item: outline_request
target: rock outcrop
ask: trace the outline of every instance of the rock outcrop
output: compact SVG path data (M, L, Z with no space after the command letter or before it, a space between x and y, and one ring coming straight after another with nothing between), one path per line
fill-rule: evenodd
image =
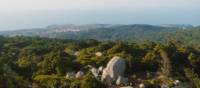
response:
M123 76L125 71L125 60L119 57L116 56L112 58L108 63L106 67L103 71L101 79L103 81L111 82L116 81L119 76Z

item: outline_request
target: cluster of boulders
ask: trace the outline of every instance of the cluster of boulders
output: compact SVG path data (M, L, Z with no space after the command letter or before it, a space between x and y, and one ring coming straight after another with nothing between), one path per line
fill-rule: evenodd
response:
M114 81L117 85L126 84L128 83L128 78L126 78L124 77L125 67L126 63L125 65L125 60L117 56L114 57L110 60L105 68L102 66L101 65L98 69L90 65L87 66L89 67L91 72L95 78L99 79L100 78L102 82L107 82L105 83L112 84Z
M129 81L128 78L124 77L125 69L126 69L126 65L125 60L117 56L116 56L112 58L107 64L105 68L102 66L101 66L98 68L96 68L90 65L86 66L90 68L90 71L96 79L105 83L110 84L121 85L119 86L123 85L125 86L120 88L134 88L132 87L131 86L131 82L129 85ZM75 73L73 72L70 73L70 72L66 74L66 78L74 78L79 79L83 77L84 76L84 72L83 71L79 71ZM174 85L175 86L171 88L188 88L182 84L181 83L179 80L175 80L173 83ZM138 88L146 88L146 85L144 83L140 83L139 85L138 83ZM160 85L160 88L169 88L169 86L164 84ZM97 55L100 56L100 55L101 54ZM148 74L150 74L149 72Z
M101 66L98 68L92 67L94 66L89 65L87 66L91 69L90 70L94 77L102 81L102 82L106 82L106 83L110 84L114 83L118 85L125 84L129 83L128 82L128 78L124 77L125 67L126 67L125 60L117 56L116 56L112 58L108 63L105 68L102 66ZM83 71L79 71L75 74L74 72L70 72L66 74L66 78L82 78L84 76L84 72ZM98 51L98 56L100 55Z

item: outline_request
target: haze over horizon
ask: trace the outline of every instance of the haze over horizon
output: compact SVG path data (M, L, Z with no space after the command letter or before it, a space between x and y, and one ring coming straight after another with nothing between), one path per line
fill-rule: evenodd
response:
M186 1L180 0L75 0L19 0L0 0L0 31L5 30L11 30L27 28L33 28L44 27L53 24L185 24L200 25L200 11L199 0L184 0Z

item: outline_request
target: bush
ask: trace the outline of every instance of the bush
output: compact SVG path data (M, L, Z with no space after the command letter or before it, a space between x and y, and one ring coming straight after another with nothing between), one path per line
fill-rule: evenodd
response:
M38 83L39 87L50 88L69 88L70 85L70 81L68 80L63 77L58 76L54 75L39 75L35 77L34 80L35 81Z
M80 88L106 88L106 86L94 78L91 73L88 73L88 75L87 73L81 82Z
M196 73L192 70L193 69L187 68L185 70L185 75L188 80L189 80L191 87L192 88L200 88L200 78L198 78L197 74L194 74Z

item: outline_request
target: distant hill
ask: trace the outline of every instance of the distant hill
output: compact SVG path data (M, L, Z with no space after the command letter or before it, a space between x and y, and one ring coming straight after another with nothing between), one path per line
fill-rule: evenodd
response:
M154 41L163 42L169 40L169 39L179 41L177 40L190 42L193 41L193 43L195 39L200 39L200 27L194 27L191 25L178 24L158 25L137 24L129 25L122 25L102 24L98 24L78 25L68 24L66 25L52 25L45 27L47 28L26 29L23 30L9 31L0 32L0 35L9 36L15 36L19 35L28 36L36 36L52 38L67 39L88 39L107 40L120 40L143 41L147 40Z
M166 27L170 27L182 29L188 29L193 28L193 25L187 24L161 24L163 25L159 25L157 26Z
M80 25L67 24L65 25L52 25L48 26L45 28L38 28L28 29L24 29L13 31L6 31L0 32L1 35L8 36L14 36L18 35L31 36L37 36L50 37L52 37L47 35L55 34L54 33L59 35L59 33L71 33L83 31L86 31L90 29L103 28L109 27L113 25L107 24L96 24Z

